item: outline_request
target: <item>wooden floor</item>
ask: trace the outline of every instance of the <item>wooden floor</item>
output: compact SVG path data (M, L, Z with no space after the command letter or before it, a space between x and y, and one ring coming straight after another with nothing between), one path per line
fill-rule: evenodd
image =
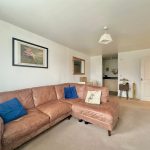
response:
M118 95L118 92L116 91L109 91L110 96L111 95L116 96Z
M121 98L117 96L111 96L109 97L117 99L120 104L125 105L133 105L131 106L135 105L133 106L138 107L146 108L150 109L150 101L141 101L143 100L129 98L128 101L126 98L122 98L121 96Z

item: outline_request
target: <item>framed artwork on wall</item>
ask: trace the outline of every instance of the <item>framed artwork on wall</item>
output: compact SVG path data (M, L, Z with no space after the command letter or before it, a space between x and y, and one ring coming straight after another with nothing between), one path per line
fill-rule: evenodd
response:
M28 42L15 38L12 38L12 48L13 52L12 63L13 66L17 66L30 67L45 68L48 68L48 48L38 45Z

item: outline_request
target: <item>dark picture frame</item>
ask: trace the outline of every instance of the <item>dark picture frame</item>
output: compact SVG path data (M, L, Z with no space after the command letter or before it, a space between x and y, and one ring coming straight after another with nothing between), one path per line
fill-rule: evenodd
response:
M12 65L14 66L29 67L44 68L48 68L48 48L29 42L16 38L13 37L12 40Z

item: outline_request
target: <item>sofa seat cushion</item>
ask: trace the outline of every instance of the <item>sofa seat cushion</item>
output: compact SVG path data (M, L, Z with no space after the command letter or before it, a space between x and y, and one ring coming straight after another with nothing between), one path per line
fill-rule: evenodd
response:
M75 103L83 101L85 101L79 98L75 98L77 99L62 99L59 101L63 102L73 105Z
M82 102L78 103L77 103L72 106L73 115L74 114L76 115L74 116L79 116L79 119L81 115L82 116L85 118L85 117L89 120L91 119L96 121L97 123L98 124L102 122L106 124L113 124L113 121L115 117L115 112L110 106L108 103L106 103L98 105L94 104L90 104Z
M44 125L49 124L50 120L49 121L49 116L48 116L45 114L34 108L28 110L28 114L18 119L13 121L6 124L5 124L3 137L2 138L2 144L5 145L15 142L16 140L20 140L20 139L25 137L25 136L29 135L33 132L34 132L39 129L43 127Z
M38 109L46 114L50 117L50 121L53 121L57 119L63 115L68 113L70 112L71 114L71 108L69 104L58 101L53 101L55 102L49 102L39 106L36 108Z

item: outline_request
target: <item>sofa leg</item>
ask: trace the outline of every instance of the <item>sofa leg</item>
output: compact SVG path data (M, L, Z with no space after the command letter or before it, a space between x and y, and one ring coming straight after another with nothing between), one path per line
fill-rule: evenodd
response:
M66 118L69 120L70 120L72 116L71 115Z
M85 121L84 120L85 124L89 124L89 122Z
M108 130L108 136L111 136L111 132L112 131Z
M82 119L78 119L79 123L80 122L84 121Z

